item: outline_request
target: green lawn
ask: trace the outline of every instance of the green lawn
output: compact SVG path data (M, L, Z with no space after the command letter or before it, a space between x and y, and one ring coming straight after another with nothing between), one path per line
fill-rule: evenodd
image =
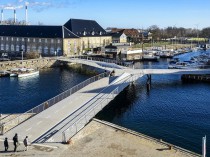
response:
M169 42L158 42L154 43L144 43L143 47L145 48L150 47L162 47L166 45L171 45L171 43ZM142 48L142 44L135 44L137 45L133 45L133 48Z

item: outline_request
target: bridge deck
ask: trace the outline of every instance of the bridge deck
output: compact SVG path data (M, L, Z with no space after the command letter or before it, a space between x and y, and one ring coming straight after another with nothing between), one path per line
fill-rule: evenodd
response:
M102 79L91 84L90 84L74 94L51 107L23 123L4 134L1 138L4 139L4 137L8 137L11 140L15 133L18 133L19 137L19 139L24 139L26 135L29 136L30 140L33 141L37 139L41 136L43 136L41 141L45 141L49 138L49 134L46 134L49 130L50 129L56 126L56 124L60 123L66 118L89 101L94 97L96 97L100 91L106 87L109 83L109 78L104 78ZM61 135L60 138L61 140Z
M78 59L70 58L67 58L63 59L58 59L61 61L76 63L78 63L91 66L97 68L105 69L110 70L110 71L114 69L117 75L121 74L124 72L132 74L141 74L139 73L148 74L182 74L210 74L210 69L190 69L161 69L157 68L160 66L154 67L153 68L155 69L134 69L117 65L114 63L109 63L97 61L92 60L82 59L76 58Z
M83 113L87 108L91 108L95 103L107 95L118 86L117 83L121 84L123 80L129 76L125 74L119 77L107 77L90 84L67 98L59 102L53 106L42 112L4 134L0 139L7 137L11 140L15 133L18 133L20 140L23 140L25 136L29 136L30 140L36 143L55 142L62 142L62 132L65 130L82 116L84 115ZM113 83L110 84L111 80ZM107 88L108 84L110 86Z

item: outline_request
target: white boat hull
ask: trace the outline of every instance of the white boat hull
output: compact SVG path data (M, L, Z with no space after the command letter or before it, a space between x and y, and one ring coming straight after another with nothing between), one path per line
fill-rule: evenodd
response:
M10 73L10 77L17 77L19 75L15 73Z
M36 71L27 73L18 74L18 78L27 77L32 76L39 75L39 71Z

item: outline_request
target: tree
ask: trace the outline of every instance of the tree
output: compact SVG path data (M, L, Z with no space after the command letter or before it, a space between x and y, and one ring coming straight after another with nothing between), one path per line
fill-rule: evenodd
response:
M208 28L204 28L202 29L200 35L201 33L201 37L206 38L210 38L210 27L206 27Z
M161 33L160 29L157 25L153 25L149 27L148 30L148 31L152 33L152 38L157 41L159 41L161 37Z

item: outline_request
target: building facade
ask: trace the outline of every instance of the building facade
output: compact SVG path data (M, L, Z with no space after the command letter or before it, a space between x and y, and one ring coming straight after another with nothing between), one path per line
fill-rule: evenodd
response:
M116 34L117 33L123 33L127 36L127 40L128 44L130 42L136 44L141 42L142 41L142 37L137 29L121 29L113 28L111 32L112 33Z
M112 38L96 21L92 20L73 19L70 19L69 21L64 24L64 26L80 38L80 47L79 49L83 52L87 50L93 50L94 48L101 47L108 45L112 42Z
M92 49L98 47L104 46L110 44L111 40L111 36L108 35L104 30L96 21L88 20L78 20L73 19L68 21L64 26L46 26L24 25L0 25L0 52L5 53L16 53L21 52L28 53L33 52L38 53L43 56L59 56L63 55L65 56L74 55L78 55L82 53L86 49Z

